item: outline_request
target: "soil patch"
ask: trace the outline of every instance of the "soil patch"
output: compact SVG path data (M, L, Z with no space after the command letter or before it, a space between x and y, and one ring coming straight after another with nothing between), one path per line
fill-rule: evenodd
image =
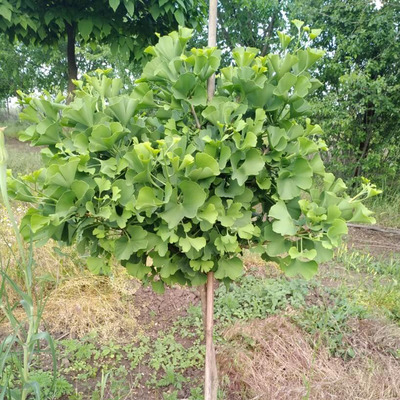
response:
M198 292L194 289L183 287L178 287L166 288L165 294L157 294L149 287L140 287L135 294L133 298L134 303L139 315L140 325L145 326L146 331L146 335L153 338L157 336L158 332L170 327L172 322L181 317L187 315L187 311L190 305L196 305L201 301Z
M368 229L369 227L361 228L349 227L348 243L349 247L353 247L360 250L369 252L371 255L378 256L391 256L395 253L400 253L400 235L389 231L384 232Z
M17 150L22 153L33 152L40 152L40 151L44 146L31 146L27 143L26 142L22 142L16 138L8 137L6 135L5 140L6 148L9 149Z

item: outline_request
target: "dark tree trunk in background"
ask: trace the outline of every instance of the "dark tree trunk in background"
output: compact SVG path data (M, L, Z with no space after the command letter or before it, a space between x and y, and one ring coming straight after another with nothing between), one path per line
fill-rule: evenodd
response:
M363 122L365 126L366 136L364 140L360 142L358 152L358 160L353 175L354 178L360 177L362 174L362 163L367 156L370 148L370 145L373 134L373 128L371 125L372 119L374 118L375 114L374 104L372 102L368 102L368 107L364 114Z
M280 1L278 0L277 5L277 6L274 11L272 16L267 30L265 31L264 38L265 43L261 51L261 56L265 56L269 52L270 48L270 41L274 32L275 26L275 24L279 16L280 10L279 5L280 7Z
M77 68L75 50L75 26L68 24L66 24L67 38L67 51L68 73L68 97L69 101L72 99L73 95L72 93L76 86L71 81L77 79Z

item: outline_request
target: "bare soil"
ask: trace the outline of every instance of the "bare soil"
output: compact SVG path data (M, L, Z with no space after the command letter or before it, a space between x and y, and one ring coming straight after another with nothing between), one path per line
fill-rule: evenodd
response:
M11 148L20 151L21 153L32 152L40 152L40 150L44 147L42 146L31 146L28 144L24 142L22 142L16 138L8 137L6 135L5 140L6 148L10 149Z
M367 227L363 228L359 228L349 227L348 244L349 248L353 247L360 250L366 251L375 256L382 256L380 255L390 256L396 253L400 253L400 234L394 233L390 231L383 232L372 230Z

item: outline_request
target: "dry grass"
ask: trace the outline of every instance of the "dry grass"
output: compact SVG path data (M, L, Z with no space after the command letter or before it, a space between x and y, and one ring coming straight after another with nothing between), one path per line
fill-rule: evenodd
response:
M268 277L274 277L281 276L282 272L279 268L277 264L273 262L267 262L263 260L259 254L250 251L245 249L243 255L243 260L244 266L246 271L257 277L263 278Z
M137 313L134 308L132 300L127 301L127 296L133 295L141 284L135 279L129 276L124 268L114 266L111 277L95 276L87 272L85 264L73 248L63 248L64 257L53 250L58 245L50 240L46 245L34 249L34 293L42 298L46 299L43 324L50 333L67 334L71 337L81 337L96 329L99 339L130 340L138 330L136 319ZM0 203L0 250L1 268L7 268L7 273L14 282L23 288L24 284L22 272L18 264L17 247L15 236L4 207ZM14 211L17 221L21 219L28 207L19 205L14 207ZM7 293L10 303L16 303L20 300L15 292L8 286ZM22 321L25 317L22 309L15 309L15 316ZM0 330L8 331L8 324L4 321ZM0 321L2 317L2 311L0 311Z
M34 247L33 253L34 265L34 270L33 293L37 296L46 298L51 292L65 280L77 276L82 275L84 268L83 263L73 249L63 249L65 256L58 255L53 249L58 245L53 241L49 241L46 245L39 247ZM0 203L0 268L6 271L8 275L19 287L24 288L23 268L20 264L20 258L16 238L7 214L5 207ZM14 217L19 221L25 213L29 207L21 204L13 206ZM7 292L10 303L14 303L20 300L15 292L7 284ZM30 252L28 243L26 246L27 255Z
M133 295L139 287L139 283L135 279L131 278L120 269L118 274L114 274L113 278L98 276L86 275L80 276L67 280L50 294L46 306L43 318L46 328L52 332L66 333L71 337L82 337L95 330L100 340L108 340L112 339L118 341L130 340L137 334L138 328L136 318L137 314L132 301L125 301L124 296Z
M378 329L379 323L355 326L353 336L357 337L364 353L349 362L330 357L328 351L320 346L317 351L310 346L310 341L301 330L283 317L272 317L265 320L234 326L225 331L225 337L230 340L230 347L223 349L219 358L219 363L230 377L231 382L229 399L276 400L310 399L315 400L400 400L400 362L389 353L376 352L377 346L383 346L381 341L388 333L390 338L384 345L385 349L398 343L400 329L394 326Z
M352 335L349 336L349 340L352 347L356 350L358 354L364 354L369 355L371 352L374 353L392 354L393 350L396 349L400 350L400 327L397 325L389 323L387 320L369 319L358 320L354 319L350 321L350 326L352 330Z

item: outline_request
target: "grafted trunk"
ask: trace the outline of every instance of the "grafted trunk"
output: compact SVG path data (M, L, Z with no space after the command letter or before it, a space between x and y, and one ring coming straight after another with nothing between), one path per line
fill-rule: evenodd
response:
M68 101L71 101L73 96L73 90L76 88L72 81L77 79L77 68L75 50L75 26L68 24L66 24L67 40L67 52L68 74Z
M207 278L205 302L205 308L203 305L203 310L205 321L205 335L206 345L205 368L205 377L204 400L217 400L218 388L218 376L216 360L216 354L213 339L214 315L213 311L214 305L214 276L213 272L209 272Z
M217 0L210 0L209 5L209 12L208 35L208 47L216 47L216 40L217 18ZM213 74L208 80L207 87L207 91L209 101L213 98L215 90L215 74Z
M207 400L217 400L218 384L218 379L215 349L213 339L214 317L213 309L214 307L214 272L208 272L206 290L206 304L203 310L205 309L205 333L206 345L205 368L205 376L204 399ZM208 43L208 47L216 47L217 14L217 0L210 0L209 5ZM208 79L207 90L208 98L209 102L213 98L215 90L215 73Z

